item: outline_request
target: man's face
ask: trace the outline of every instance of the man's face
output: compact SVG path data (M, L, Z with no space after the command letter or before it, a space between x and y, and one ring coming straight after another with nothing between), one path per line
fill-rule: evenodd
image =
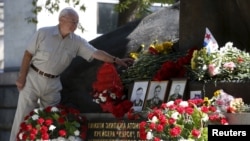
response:
M143 91L142 89L138 90L136 92L136 99L140 99L141 95L142 97Z
M178 84L175 88L174 94L175 92L176 94L180 92L180 86Z
M62 29L64 33L70 33L75 31L77 27L79 20L77 15L70 15L66 16L63 16L60 18L60 22L61 28Z
M156 87L154 92L154 96L157 97L158 97L161 91L161 88L160 87Z

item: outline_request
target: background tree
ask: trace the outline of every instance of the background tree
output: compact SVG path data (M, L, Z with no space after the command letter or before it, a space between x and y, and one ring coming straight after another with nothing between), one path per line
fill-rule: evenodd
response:
M150 14L150 5L151 7L153 3L161 3L162 5L165 4L172 4L180 0L119 0L119 4L115 7L115 9L119 14L118 21L118 25L116 26L120 26L132 21L142 18L147 15Z
M154 3L168 4L172 4L180 0L119 0L119 2L115 7L115 11L119 12L118 13L118 23L117 27L118 27L134 20L142 18L147 15L150 14L150 6ZM65 1L57 0L45 0L47 1L42 0L40 1L43 1L43 5L38 5L39 0L32 0L32 5L35 7L32 9L32 13L34 13L34 17L27 17L26 20L30 23L38 23L36 15L43 10L41 9L45 9L48 11L52 14L59 11L60 7L60 3L64 2L75 8L79 8L79 10L84 12L87 8L82 4L80 0L63 0ZM84 30L82 26L77 27L83 31Z

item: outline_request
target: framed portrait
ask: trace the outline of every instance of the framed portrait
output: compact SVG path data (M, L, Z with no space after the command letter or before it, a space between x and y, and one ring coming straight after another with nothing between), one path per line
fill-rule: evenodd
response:
M184 94L187 82L187 79L172 79L170 91L168 97L168 101L173 101L177 99L183 99Z
M164 101L166 97L166 93L168 86L168 81L150 81L149 86L147 93L145 102L144 107L143 109L147 108L151 108L152 110L152 108L161 106L161 104L166 101Z
M148 87L149 81L135 81L133 87L131 96L130 101L133 102L133 107L131 108L135 109L133 110L138 112L142 111L143 105L144 107L145 98Z
M194 91L190 91L190 99L202 99L203 98L202 93L202 91L201 90L198 90Z

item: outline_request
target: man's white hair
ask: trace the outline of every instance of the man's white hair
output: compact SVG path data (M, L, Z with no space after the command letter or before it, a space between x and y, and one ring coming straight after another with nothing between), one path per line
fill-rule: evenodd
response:
M59 15L59 18L65 16L72 16L70 15L78 16L77 12L72 8L71 7L67 7L67 8L62 9Z

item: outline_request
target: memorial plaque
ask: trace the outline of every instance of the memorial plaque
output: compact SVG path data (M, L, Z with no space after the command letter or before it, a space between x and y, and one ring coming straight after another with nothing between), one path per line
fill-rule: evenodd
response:
M139 130L139 125L141 121L139 120L127 120L121 119L123 120L111 119L106 119L104 120L92 120L88 122L88 126L87 141L145 141L140 139Z

